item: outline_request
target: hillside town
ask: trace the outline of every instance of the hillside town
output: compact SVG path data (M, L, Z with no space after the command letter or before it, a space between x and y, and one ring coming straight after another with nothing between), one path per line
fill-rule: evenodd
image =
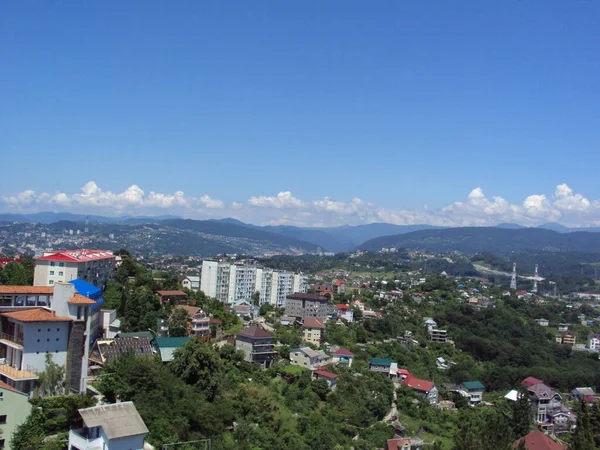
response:
M163 272L146 267L125 250L113 253L103 250L80 249L49 252L35 258L29 270L23 259L4 257L0 277L0 389L4 393L2 434L5 448L31 448L18 445L26 426L36 420L36 411L51 415L49 399L78 405L63 428L29 437L40 446L56 441L53 448L85 449L92 448L119 449L124 438L136 449L148 449L185 441L185 435L163 433L145 405L107 381L118 374L123 363L160 364L156 369L185 373L196 370L216 377L234 354L259 381L251 381L248 390L279 383L290 387L306 382L323 402L340 402L339 396L361 380L378 385L387 401L372 411L369 423L355 428L354 439L370 448L406 449L455 448L462 438L460 424L470 408L469 420L490 420L500 409L513 418L507 426L520 431L513 444L527 449L566 448L578 435L584 414L596 414L600 340L600 311L595 296L545 297L530 290L505 289L481 277L459 277L414 270L394 274L395 279L377 279L377 272L333 269L314 273L292 272L269 268L253 259L212 258L199 261L198 270L176 265ZM529 322L520 326L534 337L520 343L548 348L559 359L570 355L572 367L562 377L535 362L522 362L483 337L466 336L465 322L477 317L496 323L514 316ZM227 419L216 437L190 429L186 432L225 447L223 439L240 437L236 424L249 420L239 410L230 425ZM513 369L509 372L499 365L504 358ZM450 431L443 431L437 423L447 422ZM371 436L371 427L377 424L378 432ZM126 426L115 427L115 417ZM487 431L478 439L490 439ZM211 405L210 394L203 400Z

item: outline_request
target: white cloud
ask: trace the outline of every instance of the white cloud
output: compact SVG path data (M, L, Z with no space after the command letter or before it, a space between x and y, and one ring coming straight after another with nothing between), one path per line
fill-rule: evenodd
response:
M227 203L204 194L198 197L188 196L182 190L171 193L150 192L146 194L138 185L133 184L120 193L104 190L93 181L89 181L78 192L71 194L60 192L39 194L29 189L16 194L0 196L0 209L17 212L30 212L48 210L114 215L125 214L176 214L190 218L234 217L251 223L266 224L286 224L302 226L329 226L383 222L405 225L424 223L445 226L479 226L492 225L502 222L512 222L528 225L535 225L550 221L558 221L570 226L600 226L600 199L590 200L581 194L575 192L566 184L559 184L551 195L535 194L526 196L521 203L512 204L500 196L487 197L481 187L474 188L463 201L458 201L438 209L427 207L411 210L399 208L383 208L359 198L343 201L330 197L314 200L301 200L288 191L282 191L273 196L252 196L245 201L241 199Z

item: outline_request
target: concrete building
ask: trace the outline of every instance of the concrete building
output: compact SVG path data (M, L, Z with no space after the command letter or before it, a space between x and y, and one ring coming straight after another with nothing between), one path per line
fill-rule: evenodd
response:
M448 335L447 330L443 329L442 329L433 328L428 330L429 336L431 341L441 343L447 343L448 341Z
M314 350L309 347L301 347L290 351L290 362L292 365L296 365L307 368L307 369L314 370L318 367L325 364L329 361L329 356L321 350Z
M199 338L205 341L209 341L211 336L210 323L210 317L200 308L193 306L180 305L175 308L185 310L190 318L189 333L190 336Z
M350 368L352 365L355 355L355 354L344 348L338 348L332 352L332 363L338 365L344 366Z
M285 304L285 315L299 318L314 317L325 319L331 313L333 308L330 308L328 299L317 294L295 293L287 296Z
M308 288L308 278L302 274L268 269L250 265L233 264L210 261L203 261L201 275L201 288L207 296L216 298L221 302L229 304L237 301L250 299L255 292L260 292L260 304L268 303L283 308L287 296L295 292L306 292Z
M69 436L68 450L90 450L94 449L113 450L144 450L150 448L145 442L145 437L150 433L132 401L92 407L79 410L82 426L78 428L71 429Z
M199 276L186 275L182 275L177 277L179 282L183 287L195 292L199 290L200 288L201 277Z
M111 252L102 250L70 250L47 253L35 260L34 281L34 286L51 286L59 282L67 282L72 280L79 279L98 287L103 288L109 280L114 278L116 271L116 257Z
M588 339L587 346L590 350L594 350L596 351L600 350L600 334L596 333L592 333L588 335Z
M241 331L236 334L236 349L243 351L245 356L245 361L254 362L259 364L266 368L270 367L276 355L273 341L274 337L268 332L257 326L251 326Z
M29 415L32 407L28 400L28 395L3 382L0 382L0 449L11 450L10 442L11 438L17 427L25 421Z
M91 307L97 302L77 293L74 285L70 283L58 283L53 286L52 294L40 291L41 287L21 286L6 286L0 290L5 301L5 306L0 308L0 380L22 392L32 393L39 373L45 370L46 362L46 355L51 355L53 362L65 367L69 384L66 389L71 392L85 392L87 383L88 360L90 344L91 316ZM21 305L20 295L24 297L24 306ZM9 297L13 303L10 307L7 304ZM47 302L48 306L40 306Z
M317 318L311 317L305 317L302 325L303 333L303 340L306 342L311 343L317 346L320 346L323 340L324 335L325 327L324 321Z

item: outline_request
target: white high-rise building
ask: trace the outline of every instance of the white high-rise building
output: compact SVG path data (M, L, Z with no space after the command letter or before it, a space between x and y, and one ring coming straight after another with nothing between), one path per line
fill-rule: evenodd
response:
M201 276L201 290L208 296L216 298L221 301L229 304L237 301L250 299L255 292L260 292L260 304L269 303L283 308L287 296L296 292L308 292L308 281L305 275L291 272L279 271L259 267L224 263L218 263L214 261L203 261Z

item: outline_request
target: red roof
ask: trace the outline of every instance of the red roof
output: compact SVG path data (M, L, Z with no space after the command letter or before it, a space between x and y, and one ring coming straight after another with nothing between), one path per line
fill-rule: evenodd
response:
M25 310L10 312L6 312L1 314L2 316L12 318L19 321L24 322L47 322L51 321L60 322L71 321L72 319L68 317L64 317L56 316L55 312L42 308L34 308Z
M410 374L410 372L408 370L404 369L398 369L397 372L399 374L405 375L409 376Z
M334 379L337 378L337 375L327 371L323 370L318 370L313 373L318 376L330 379Z
M210 318L210 323L213 324L222 324L222 321L220 319L214 318Z
M403 383L407 386L413 389L425 392L429 392L433 388L435 383L431 381L419 379L411 375L406 378Z
M400 450L407 444L411 444L412 440L409 438L398 438L396 439L391 439L387 440L387 450Z
M332 355L337 356L343 356L354 357L355 355L355 354L344 348L340 348L338 349L332 353Z
M529 450L566 450L567 446L554 441L549 437L539 430L534 430L525 436L521 438L514 442L513 448L517 448L520 444L524 440L525 448Z
M38 261L58 261L79 262L83 262L106 259L113 258L117 258L110 251L100 250L81 249L79 250L68 250L58 251L35 259Z
M343 284L347 284L348 283L344 280L336 280L334 283L334 285L339 286Z
M303 323L302 327L305 328L316 328L322 329L326 328L322 320L312 317L305 317L303 321Z
M4 382L0 381L0 388L8 390L27 396L27 394L22 392L15 388L9 385Z
M0 294L14 294L47 295L52 295L54 287L50 286L0 286Z
M349 309L349 305L345 304L336 304L336 309L343 310L347 310Z
M526 387L530 387L536 384L543 383L543 381L531 376L529 376L521 382L521 385Z
M95 301L88 298L79 294L75 294L69 301L68 299L68 303L74 304L85 305L92 305L96 303Z

